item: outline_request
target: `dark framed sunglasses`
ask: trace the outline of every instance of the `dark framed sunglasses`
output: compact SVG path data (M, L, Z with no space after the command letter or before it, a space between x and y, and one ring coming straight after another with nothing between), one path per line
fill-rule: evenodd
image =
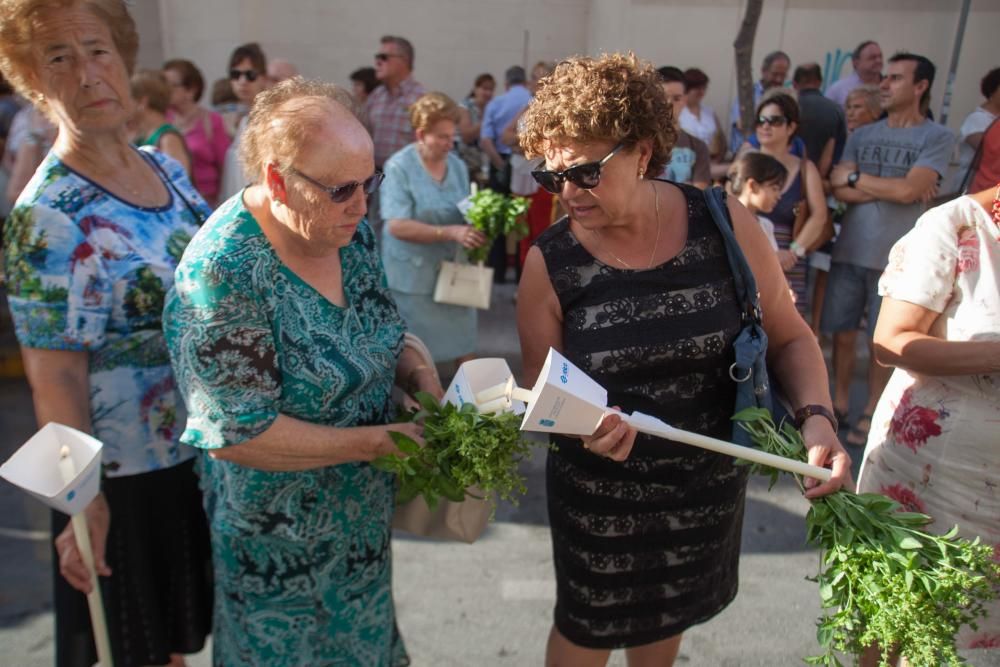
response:
M541 187L552 194L561 194L564 182L569 181L579 188L589 190L596 188L600 182L602 169L605 164L618 152L623 148L623 144L619 144L612 151L599 161L591 162L573 166L561 172L545 170L536 170L531 172L532 176Z
M229 76L230 80L235 81L239 80L241 77L246 78L248 82L253 82L260 76L259 73L254 70L242 70L233 68L229 72Z
M292 168L291 172L318 188L326 192L332 201L336 203L343 203L350 199L356 189L360 186L366 196L373 194L379 187L384 178L384 173L376 169L373 175L362 182L356 181L336 186L328 186L310 177L296 169Z
M385 62L394 57L402 57L402 54L396 54L384 53L380 52L375 54L374 59L379 62Z
M762 115L757 117L757 126L762 126L783 127L788 123L788 119L782 115L766 116Z

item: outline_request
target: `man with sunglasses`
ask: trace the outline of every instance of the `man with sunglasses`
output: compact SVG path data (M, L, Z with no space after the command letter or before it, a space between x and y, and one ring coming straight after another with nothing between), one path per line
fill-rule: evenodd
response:
M375 163L380 169L390 156L416 139L409 120L408 109L425 91L424 87L412 77L414 50L412 44L404 38L395 36L383 36L380 41L380 48L374 57L376 78L380 84L369 96L364 106L375 147Z
M374 56L375 74L379 86L372 91L366 100L364 110L368 127L374 142L375 165L381 170L390 156L416 140L409 118L408 108L425 93L425 87L412 77L414 61L414 49L409 40L398 36L386 35L381 38L379 49ZM376 233L376 239L380 236L382 221L377 193L370 198L368 218Z

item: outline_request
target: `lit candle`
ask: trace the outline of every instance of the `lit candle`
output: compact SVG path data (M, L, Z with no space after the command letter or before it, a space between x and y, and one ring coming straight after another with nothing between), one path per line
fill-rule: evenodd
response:
M510 400L505 396L500 396L499 398L480 405L478 407L480 413L487 414L494 413L510 409L511 405Z

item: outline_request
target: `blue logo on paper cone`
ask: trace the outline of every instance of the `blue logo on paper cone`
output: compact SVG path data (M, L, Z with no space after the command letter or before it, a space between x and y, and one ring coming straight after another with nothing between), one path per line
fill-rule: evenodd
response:
M71 501L75 498L76 494L75 490L71 490L67 495L66 499L68 500L66 501Z
M549 419L541 419L540 421L539 419L539 424L546 427L553 427L555 426L555 422L553 420Z
M568 373L569 371L567 363L562 363L562 374L560 377L561 382L564 384L568 384Z

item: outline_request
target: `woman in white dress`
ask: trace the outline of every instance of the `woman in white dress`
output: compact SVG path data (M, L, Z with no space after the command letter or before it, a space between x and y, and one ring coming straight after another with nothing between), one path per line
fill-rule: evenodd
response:
M879 362L897 367L875 411L859 480L859 491L881 493L899 502L906 510L926 513L934 519L927 529L942 534L957 525L963 538L980 537L985 543L995 545L1000 558L1000 467L997 425L1000 421L1000 187L965 196L928 211L894 247L878 288L883 300L873 342ZM959 648L1000 648L1000 603L992 603L989 617L980 621L978 630L964 628L957 640Z

